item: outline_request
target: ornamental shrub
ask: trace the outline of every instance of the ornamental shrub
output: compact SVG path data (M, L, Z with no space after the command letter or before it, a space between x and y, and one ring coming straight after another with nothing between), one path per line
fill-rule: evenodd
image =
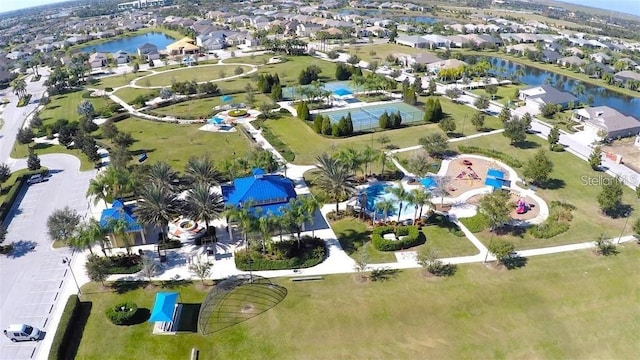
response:
M394 228L393 226L382 226L374 229L372 236L372 243L377 250L384 251L394 251L408 248L422 244L426 241L424 234L418 230L417 226L399 226ZM396 240L385 239L383 235L395 232Z
M130 302L123 302L110 307L106 309L105 313L107 317L113 324L118 325L131 325L135 318L136 313L138 309L137 304Z

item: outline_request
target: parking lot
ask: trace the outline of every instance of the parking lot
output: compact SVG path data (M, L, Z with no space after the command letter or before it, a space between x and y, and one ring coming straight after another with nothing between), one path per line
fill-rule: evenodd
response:
M57 157L47 158L43 157L43 164L51 170L51 175L44 182L24 186L7 220L8 227L7 242L13 242L16 247L15 251L0 262L0 327L4 328L11 323L25 323L39 328L45 332L44 338L48 337L47 333L54 330L51 325L52 317L57 307L63 307L66 302L65 290L75 290L75 285L68 266L61 261L66 257L73 259L73 254L69 248L54 249L47 233L46 221L49 215L56 209L68 206L84 216L88 208L88 203L84 196L92 173L77 173L77 166L77 161L69 157ZM12 360L46 358L46 354L39 354L40 342L23 342L13 343L4 336L0 336L0 359Z

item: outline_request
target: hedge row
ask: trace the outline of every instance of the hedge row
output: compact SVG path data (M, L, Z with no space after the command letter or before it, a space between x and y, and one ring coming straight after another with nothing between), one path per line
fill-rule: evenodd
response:
M73 325L79 313L80 307L80 302L77 295L70 295L64 309L56 332L53 341L48 358L50 360L62 360L66 358L66 352L69 347L70 335L73 330Z
M303 236L301 240L301 246L299 249L297 240L277 242L273 244L274 250L274 254L262 254L261 251L254 248L248 252L245 250L240 250L235 253L235 262L237 268L244 271L296 269L312 267L323 261L326 255L326 251L324 241L318 238L312 238L309 236Z
M399 226L394 228L393 226L381 226L374 229L372 236L372 243L377 250L384 251L393 251L410 248L424 243L426 239L423 233L419 231L417 227L413 226ZM389 240L384 238L384 234L395 233L397 240ZM403 237L402 240L398 238Z
M500 160L511 167L518 168L522 167L522 163L517 159L500 151L472 146L459 145L457 150L461 153L473 153L482 155Z
M490 224L489 219L485 214L479 212L472 217L459 219L460 221L467 229L473 233L477 233L482 231L488 228Z

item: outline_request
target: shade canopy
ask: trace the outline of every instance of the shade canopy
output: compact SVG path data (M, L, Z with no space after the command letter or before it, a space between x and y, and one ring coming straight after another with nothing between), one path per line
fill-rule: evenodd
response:
M224 95L222 96L221 97L221 101L224 102L228 102L232 100L233 98L232 96L228 95Z
M352 92L348 90L343 88L340 88L333 91L334 94L340 96L352 95L353 94Z
M178 292L161 292L156 294L156 299L148 322L169 322L173 321L173 316L176 304L178 300Z

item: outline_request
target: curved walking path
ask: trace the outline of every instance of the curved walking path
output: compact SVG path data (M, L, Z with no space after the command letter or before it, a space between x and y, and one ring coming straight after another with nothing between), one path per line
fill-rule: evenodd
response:
M220 61L216 64L207 64L199 65L188 67L183 67L161 71L151 71L152 73L132 80L127 86L134 88L145 89L160 89L171 86L171 84L160 86L143 86L137 85L137 81L144 79L154 76L168 73L173 72L184 71L188 69L207 67L234 66L245 66L250 68L249 72L244 72L241 74L234 75L221 78L197 82L197 84L201 84L211 82L217 82L235 79L248 75L252 74L258 71L258 66L253 64L239 63L227 64L221 63Z

